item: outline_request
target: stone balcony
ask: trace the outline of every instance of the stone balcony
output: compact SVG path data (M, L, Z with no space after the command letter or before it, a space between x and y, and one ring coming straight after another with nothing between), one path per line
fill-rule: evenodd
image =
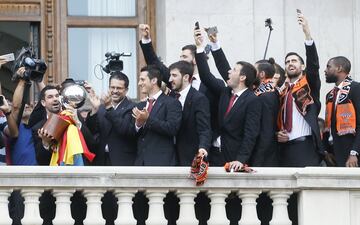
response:
M169 191L173 191L179 199L180 210L177 225L198 225L195 215L194 200L198 192L205 192L210 200L211 210L207 225L228 225L229 221L226 215L225 200L231 192L236 194L241 200L242 209L239 225L260 225L256 209L256 200L260 193L266 193L272 200L273 212L270 225L292 225L288 215L287 200L292 193L298 193L298 225L360 225L360 168L321 168L317 167L299 168L254 168L257 172L252 174L240 173L226 173L223 168L210 168L208 178L205 184L199 187L195 186L194 181L188 178L190 168L180 167L23 167L10 166L0 168L0 225L11 224L8 207L8 198L13 190L21 190L25 207L22 225L39 225L43 223L39 211L39 198L44 191L49 190L56 199L56 214L53 221L53 225L63 225L74 224L70 209L70 199L75 190L81 190L86 200L87 210L84 225L98 225L105 224L101 210L101 199L106 191L112 191L118 200L118 214L115 225L135 225L136 221L133 215L133 198L136 192L143 191L149 201L149 210L146 225L166 225L167 221L164 215L164 198Z

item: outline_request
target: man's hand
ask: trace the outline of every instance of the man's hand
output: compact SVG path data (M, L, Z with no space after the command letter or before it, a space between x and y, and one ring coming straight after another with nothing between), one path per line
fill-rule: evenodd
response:
M103 95L101 99L104 103L104 105L106 109L111 109L109 108L113 107L111 103L111 91L109 90L107 94L103 94Z
M203 47L204 47L204 39L202 35L202 33L200 29L195 29L194 32L194 36L195 44L198 48Z
M231 172L235 172L240 170L243 166L243 164L241 162L237 161L233 161L231 162L230 163L230 168L229 168Z
M4 57L0 57L0 69L2 65L8 62L9 61L5 58Z
M141 39L145 39L147 40L151 39L150 34L150 26L147 24L139 24L139 28L141 37Z
M89 115L93 115L96 114L101 104L101 102L99 96L96 95L95 91L90 84L86 81L85 80L84 87L85 89L88 93L89 99L92 106L91 114Z
M11 107L8 103L8 102L4 96L2 94L1 96L0 94L1 98L3 98L3 105L0 106L0 110L5 114L11 112Z
M346 162L346 167L358 167L358 160L357 156L351 156L351 154L348 158L348 160Z
M278 142L283 143L284 143L288 141L289 141L289 137L286 131L284 130L277 132L277 136Z
M54 137L47 132L48 131L42 128L38 130L38 136L42 139L42 143L44 147L45 146L49 147L51 142L52 142L53 139L54 141Z
M217 38L217 34L216 33L208 35L209 40L213 43L217 43L218 39Z
M207 153L206 149L202 148L199 148L198 153L199 153L206 157L208 156L208 151Z
M19 77L23 78L25 71L25 67L20 67L16 72L16 73Z
M306 19L302 13L298 13L297 18L299 25L301 25L303 29L303 31L305 35L305 39L308 40L312 40L309 27L307 19Z
M132 111L132 115L134 119L135 117L135 123L137 127L142 127L146 122L149 116L149 112L146 109L140 110L136 107L134 107Z

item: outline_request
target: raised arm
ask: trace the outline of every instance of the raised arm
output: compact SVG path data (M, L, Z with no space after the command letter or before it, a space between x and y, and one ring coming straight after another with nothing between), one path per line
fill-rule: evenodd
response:
M154 49L152 43L150 35L150 29L149 25L145 24L139 24L139 29L141 37L140 44L144 56L145 62L146 60L147 65L156 65L160 70L162 74L163 78L162 80L168 85L170 85L169 81L170 75L170 73L168 67L166 66L161 62L156 54Z
M211 73L209 66L207 62L207 58L204 52L203 43L203 37L200 30L196 30L195 29L194 34L195 43L197 47L197 53L195 54L195 58L197 65L201 81L205 84L205 86L209 88L212 92L218 96L220 96L221 93L226 84L217 81L219 80Z

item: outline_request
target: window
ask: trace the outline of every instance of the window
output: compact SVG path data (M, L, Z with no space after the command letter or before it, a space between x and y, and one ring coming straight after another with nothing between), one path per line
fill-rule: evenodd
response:
M136 0L68 0L68 15L75 16L102 16L123 17L132 17L136 16Z
M68 32L69 76L76 79L89 81L95 89L98 94L105 93L108 89L108 81L109 75L100 68L99 63L105 66L106 62L104 62L106 52L110 52L114 51L118 53L132 53L132 57L121 57L120 59L124 62L123 71L130 79L128 96L132 98L137 98L136 77L137 72L136 45L136 28L69 28Z

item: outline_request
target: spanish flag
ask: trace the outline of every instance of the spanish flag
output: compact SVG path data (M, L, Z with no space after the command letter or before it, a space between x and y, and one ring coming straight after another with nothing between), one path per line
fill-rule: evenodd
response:
M65 110L60 113L60 117L69 123L69 125L65 131L61 139L55 147L56 149L53 151L52 156L50 163L50 166L64 166L68 165L75 166L83 166L84 164L82 154L91 162L94 159L95 155L89 151L83 136L72 117L71 118L72 113L66 110Z

